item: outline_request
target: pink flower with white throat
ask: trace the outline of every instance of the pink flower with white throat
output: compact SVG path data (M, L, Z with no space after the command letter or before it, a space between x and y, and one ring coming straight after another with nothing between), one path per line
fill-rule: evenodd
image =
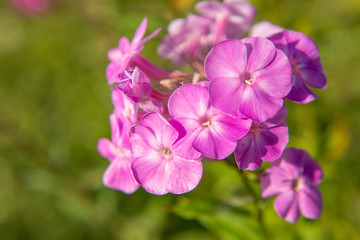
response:
M163 117L158 113L147 113L141 120L141 124L132 127L130 140L131 144L131 148L136 158L132 165L135 176L138 181L146 191L158 195L162 195L168 193L180 194L191 191L197 186L202 176L202 165L201 161L182 158L176 154L174 144L179 136L179 132Z
M213 107L210 101L209 93L207 87L194 84L186 84L174 91L168 102L170 115L175 118L171 120L177 122L184 127L186 134L183 138L179 140L177 144L181 146L180 150L178 154L186 158L198 158L202 155L215 159L222 159L231 154L234 150L236 145L236 141L244 136L249 131L251 124L251 120L244 117L235 118L227 115Z
M208 55L205 60L205 71L210 82L209 88L210 98L214 107L228 114L235 116L240 116L244 115L253 120L260 122L264 122L268 119L273 118L283 105L283 98L288 94L291 89L292 84L291 67L289 60L283 52L277 49L272 42L266 39L258 37L249 37L241 40L228 40L215 45Z
M304 150L292 148L288 148L284 152L281 158L274 162L271 167L264 172L261 178L261 191L262 197L267 198L276 195L278 195L274 203L274 207L277 213L285 220L292 223L296 222L301 214L307 218L311 219L315 219L320 216L322 209L322 197L321 193L316 185L322 181L323 177L323 171L317 162Z

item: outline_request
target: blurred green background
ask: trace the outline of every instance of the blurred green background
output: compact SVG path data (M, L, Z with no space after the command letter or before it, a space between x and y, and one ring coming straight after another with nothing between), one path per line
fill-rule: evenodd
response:
M198 187L192 192L178 196L169 194L164 196L151 195L140 189L130 196L104 187L100 179L109 161L100 157L96 149L97 139L110 136L108 117L112 110L110 92L104 73L108 62L106 55L108 49L115 47L121 36L131 37L144 16L149 18L148 34L160 26L164 29L158 37L147 43L143 52L146 57L170 70L176 69L156 55L156 47L166 32L166 26L174 18L184 16L190 11L194 12L192 0L167 1L163 0L58 0L51 12L31 18L23 16L11 8L8 1L1 0L0 5L0 239L122 239L126 240L187 239L264 239L254 216L254 207L251 196L247 194L238 172L223 161L204 163L204 175ZM304 32L313 38L319 47L329 85L326 90L316 91L319 97L318 101L305 105L299 105L288 102L289 114L287 121L290 131L290 146L307 149L323 166L326 178L320 185L324 199L324 210L320 219L313 221L302 218L295 224L286 223L276 214L272 206L273 198L261 203L265 210L265 222L273 239L360 239L360 70L360 0L251 0L259 12L256 21L267 20L284 27ZM251 184L257 189L258 185L255 179Z

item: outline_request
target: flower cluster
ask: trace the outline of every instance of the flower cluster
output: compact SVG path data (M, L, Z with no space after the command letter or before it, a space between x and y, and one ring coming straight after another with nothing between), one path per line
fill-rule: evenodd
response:
M224 159L233 154L239 169L255 170L261 167L263 161L272 162L272 166L264 172L261 178L262 197L280 194L275 202L275 208L281 217L290 222L295 222L301 213L308 218L317 218L320 214L322 206L321 194L315 185L322 180L322 171L318 164L304 151L291 148L285 150L289 139L288 128L285 122L288 113L284 99L304 104L316 100L316 95L307 87L326 88L326 81L317 47L309 37L299 32L284 29L267 22L257 23L250 29L256 10L247 0L224 0L224 2L214 1L205 1L197 3L195 7L199 15L191 14L185 19L177 19L170 23L167 35L159 45L158 53L176 64L187 63L194 68L194 73L186 73L178 70L170 71L164 70L152 63L141 55L144 44L156 35L160 29L144 38L148 19L143 20L131 41L124 37L120 39L119 46L108 52L109 64L106 71L107 80L111 87L114 110L110 117L112 140L100 139L97 147L101 155L111 161L102 180L106 186L129 194L137 190L140 186L150 193L160 195L168 193L181 194L192 190L197 186L202 176L202 159ZM244 37L245 32L250 32L249 37Z

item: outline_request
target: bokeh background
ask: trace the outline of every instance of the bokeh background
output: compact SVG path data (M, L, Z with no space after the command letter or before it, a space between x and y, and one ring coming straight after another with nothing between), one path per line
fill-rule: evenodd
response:
M106 56L108 49L115 47L121 36L131 37L144 16L149 18L148 34L160 26L164 29L159 36L146 44L143 54L156 63L170 70L176 69L167 62L156 55L156 47L166 32L167 24L176 17L184 17L189 12L194 12L192 0L62 0L54 1L50 10L42 14L24 14L11 5L9 0L0 0L0 239L8 240L13 239L118 239L122 240L245 239L264 239L254 216L254 206L251 198L246 191L237 170L223 161L204 163L204 175L198 187L192 192L182 195L153 196L140 189L130 196L104 187L100 179L109 161L100 157L96 149L97 139L110 136L108 117L112 110L110 91L105 78L105 68L108 63ZM256 21L268 20L278 25L303 32L312 37L319 47L328 81L328 89L316 91L320 99L307 105L299 105L288 102L289 114L287 121L290 131L290 146L307 149L320 163L325 170L325 179L320 185L324 200L324 210L320 219L313 221L302 218L295 224L285 223L275 212L272 206L273 199L261 202L264 211L266 224L273 239L341 239L360 240L360 47L360 0L251 0L259 12ZM258 183L250 172L251 184L257 189Z

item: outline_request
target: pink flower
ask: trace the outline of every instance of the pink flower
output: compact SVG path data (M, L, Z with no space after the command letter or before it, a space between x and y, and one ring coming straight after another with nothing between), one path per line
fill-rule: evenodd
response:
M53 0L11 0L13 7L21 13L28 16L32 16L45 13L50 10L53 4Z
M147 25L147 18L144 18L134 35L133 39L130 43L126 37L122 37L119 42L119 47L109 50L108 54L108 58L109 58L111 62L108 66L106 72L109 84L113 84L119 80L119 76L128 66L130 61L135 55L139 54L144 47L144 43L148 41L155 36L156 36L161 29L157 29L151 34L143 39L143 37L146 31Z
M266 38L272 35L280 32L284 30L285 29L281 27L273 24L267 21L262 21L253 25L250 29L250 31L249 36L256 37L261 37Z
M288 59L282 51L276 49L272 42L266 39L258 37L250 37L240 40L228 40L215 45L205 59L205 71L210 82L209 88L210 98L215 108L234 116L240 116L244 115L253 120L260 122L264 122L268 119L274 117L283 105L283 98L289 93L292 84L291 67Z
M168 102L170 115L175 118L171 121L175 121L184 127L186 134L182 139L177 142L180 151L176 153L185 158L200 158L202 154L213 159L222 159L231 154L234 150L236 145L236 141L245 135L249 131L251 124L251 120L244 117L237 118L229 116L214 108L211 104L208 91L206 87L194 84L186 84L174 91Z
M116 83L116 87L122 91L130 98L135 102L139 102L143 97L148 97L152 91L151 81L150 80L139 68L135 67L133 71L129 71L125 70L121 75L120 80Z
M196 187L200 180L202 175L202 165L201 161L183 159L175 153L174 144L179 136L178 131L171 125L158 113L148 113L141 120L141 124L131 128L131 148L136 158L132 165L133 170L136 178L146 191L154 194L161 195L168 193L181 194L190 191Z
M254 121L248 134L243 138L238 141L236 148L234 152L235 159L240 169L253 170L258 169L262 164L263 160L270 162L277 160L282 154L289 140L288 132L288 128L284 121L287 115L287 109L284 103L283 107L274 118L270 119L263 123Z
M201 15L208 18L212 20L215 30L214 44L227 39L232 39L236 38L247 31L256 15L256 11L253 5L246 0L224 0L224 2L214 1L202 1L196 4L195 8Z
M307 103L316 99L318 97L304 84L306 84L312 87L321 89L326 88L327 80L324 74L322 64L319 55L318 48L311 38L300 32L290 30L286 30L282 32L271 36L268 38L274 43L276 47L284 52L288 57L292 66L293 80L293 86L286 98L297 103Z
M104 185L110 188L114 189L119 190L127 194L131 194L138 189L139 185L135 179L133 173L131 169L131 165L134 159L130 147L128 132L130 126L130 122L125 119L120 118L113 114L110 117L110 121L112 136L112 142L104 138L100 139L98 143L98 150L101 156L109 159L110 163L103 176L103 181Z
M202 57L206 55L210 49L213 42L211 31L212 23L209 19L195 15L191 14L185 19L180 18L174 20L169 24L168 29L168 34L163 40L160 44L158 48L158 54L164 58L171 59L174 64L183 64L193 59L197 59Z
M318 218L320 216L322 209L322 198L321 193L316 185L322 181L323 177L323 171L316 161L304 150L292 148L288 148L284 152L281 158L272 164L273 165L264 172L261 178L261 187L262 197L266 198L274 195L278 195L274 203L274 207L277 213L285 220L292 223L296 222L301 214L307 218L314 219Z

